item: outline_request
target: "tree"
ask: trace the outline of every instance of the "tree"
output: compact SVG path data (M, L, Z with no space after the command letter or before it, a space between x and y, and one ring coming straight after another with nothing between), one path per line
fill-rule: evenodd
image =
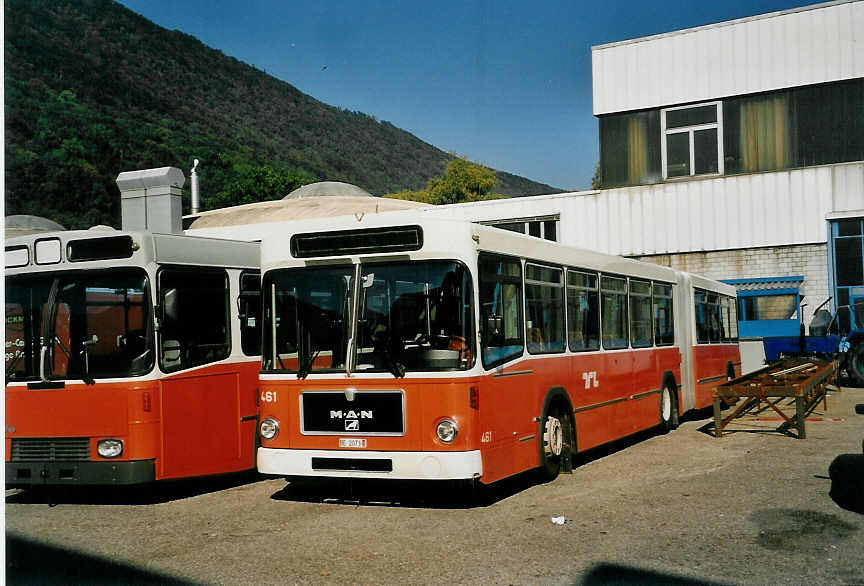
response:
M602 189L602 177L601 170L599 162L595 167L591 182L591 189L597 190Z
M501 198L502 196L490 192L497 182L497 178L494 171L486 167L455 156L448 162L442 175L429 180L425 190L413 191L403 191L385 195L384 197L399 199L406 199L439 205Z
M277 199L283 197L298 187L314 182L315 178L304 170L285 165L275 168L268 165L260 165L251 163L247 160L240 159L233 163L233 172L224 189L206 200L207 206L213 209Z

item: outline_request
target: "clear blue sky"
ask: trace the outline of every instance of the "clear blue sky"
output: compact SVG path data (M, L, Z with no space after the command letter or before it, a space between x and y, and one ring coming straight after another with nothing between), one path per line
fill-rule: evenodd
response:
M723 0L716 2L673 0L666 2L608 1L604 2L479 0L420 2L403 1L257 0L120 0L125 6L166 28L182 30L210 46L261 69L325 103L362 112L393 123L437 147L487 165L565 189L587 189L598 158L597 122L592 113L591 46L810 4L795 0Z

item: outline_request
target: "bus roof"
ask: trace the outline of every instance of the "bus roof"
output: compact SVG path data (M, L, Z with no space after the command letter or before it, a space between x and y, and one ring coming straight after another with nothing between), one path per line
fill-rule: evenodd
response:
M534 261L614 274L628 275L672 283L677 283L678 271L663 266L565 245L497 228L471 223L465 220L441 219L430 219L421 214L407 212L392 212L360 217L352 216L310 220L300 222L265 224L258 226L262 244L262 269L319 264L323 262L345 262L349 257L364 258L359 254L338 254L317 258L295 258L291 256L290 241L294 234L320 234L334 231L372 229L393 226L420 226L423 231L423 245L418 251L376 254L376 259L388 256L403 257L407 254L411 259L430 258L448 258L468 260L480 251L523 257ZM716 283L704 278L705 283Z
M156 234L141 232L120 231L109 228L99 229L49 232L13 237L5 241L5 265L7 274L131 266L144 266L151 263L243 268L258 268L260 260L258 243L180 235Z

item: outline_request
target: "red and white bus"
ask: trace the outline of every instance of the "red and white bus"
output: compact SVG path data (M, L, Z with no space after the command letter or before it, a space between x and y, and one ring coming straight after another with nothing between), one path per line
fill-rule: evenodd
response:
M488 483L537 467L549 478L570 467L570 455L660 424L665 431L675 426L682 412L711 405L710 387L739 372L734 287L664 267L579 249L494 228L463 222L423 220L405 213L310 222L291 237L262 225L262 296L264 301L259 472L286 476L451 480Z
M92 229L84 231L62 231L10 238L5 244L6 485L14 488L48 485L124 485L254 469L258 407L257 381L260 364L260 277L258 244L175 234Z

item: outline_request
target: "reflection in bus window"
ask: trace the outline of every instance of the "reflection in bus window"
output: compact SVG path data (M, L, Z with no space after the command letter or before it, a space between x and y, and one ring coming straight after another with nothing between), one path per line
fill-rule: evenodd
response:
M599 349L600 341L598 275L570 270L567 274L567 302L569 345L571 351Z
M479 259L480 281L479 287L482 342L482 356L484 366L488 368L523 354L524 343L521 313L521 263L517 260L499 256L482 254Z
M631 343L634 348L641 347L650 347L653 343L652 321L651 282L630 279L630 331Z
M626 279L606 276L601 276L601 290L602 340L604 349L619 349L628 347L627 325L627 286Z
M541 266L528 263L526 267L525 289L527 346L530 354L564 352L564 294L562 269Z
M655 344L659 346L674 344L674 326L673 309L672 286L659 283L653 283L653 307Z
M228 285L226 272L218 270L194 270L166 269L159 274L160 305L162 309L160 337L160 364L165 372L193 367L227 358L230 353L230 334L228 326Z

